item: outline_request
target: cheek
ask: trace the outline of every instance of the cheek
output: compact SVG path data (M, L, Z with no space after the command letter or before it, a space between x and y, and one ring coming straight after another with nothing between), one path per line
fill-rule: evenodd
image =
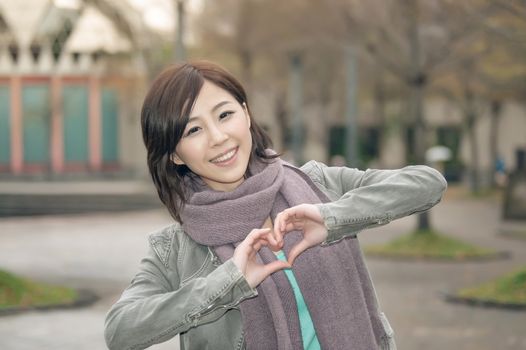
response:
M252 148L253 139L252 138L252 133L250 128L250 124L249 124L246 131L247 137L246 135L249 144L249 148Z
M252 148L252 144L253 142L251 130L249 129L247 132L248 136L247 134L248 145L250 149Z
M186 165L191 166L192 164L198 156L200 150L199 143L192 140L186 139L185 141L181 140L176 147L175 151L177 155Z
M241 138L242 138L248 141L252 142L252 138L250 128L250 123L248 119L243 119L237 124L236 129L236 133L240 139Z

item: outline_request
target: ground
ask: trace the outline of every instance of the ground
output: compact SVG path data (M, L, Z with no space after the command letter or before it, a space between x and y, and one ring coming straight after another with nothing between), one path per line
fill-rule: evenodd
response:
M172 221L164 211L155 211L97 214L0 219L0 266L12 272L46 282L94 290L101 298L98 302L87 308L41 312L32 312L0 317L0 348L7 350L64 350L69 349L88 350L106 349L103 338L103 325L105 313L132 278L140 260L147 248L146 235ZM524 331L526 312L483 308L445 302L441 293L481 283L526 265L526 241L507 238L497 235L500 227L500 204L496 198L473 199L455 194L453 190L431 213L431 219L436 229L475 244L511 252L511 258L481 262L450 263L446 262L407 262L383 260L370 257L366 258L382 307L394 328L399 350L413 350L456 349L461 350L526 349L526 335ZM385 242L414 228L415 217L395 221L385 226L361 232L359 237L362 245ZM178 349L177 339L174 340L151 349Z

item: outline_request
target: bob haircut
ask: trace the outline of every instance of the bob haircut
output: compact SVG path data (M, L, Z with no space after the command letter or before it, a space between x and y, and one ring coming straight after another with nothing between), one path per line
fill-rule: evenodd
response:
M155 79L146 96L141 110L141 123L143 140L147 150L147 161L150 173L160 199L167 208L174 219L182 223L180 214L183 207L186 202L184 177L194 174L186 165L176 165L171 158L188 122L189 116L205 80L223 89L236 99L239 104L245 107L249 115L251 124L250 131L252 138L251 160L255 157L265 160L275 158L279 155L266 155L265 149L272 147L272 141L266 133L253 119L248 106L247 96L242 86L237 79L224 69L216 64L204 61L198 61L169 66Z

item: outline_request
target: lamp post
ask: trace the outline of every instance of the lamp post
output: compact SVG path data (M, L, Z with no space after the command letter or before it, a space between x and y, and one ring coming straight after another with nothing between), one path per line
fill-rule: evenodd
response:
M346 127L346 152L347 164L355 167L359 167L358 151L357 114L357 81L356 56L355 49L351 46L346 46L345 51L346 79L346 99L345 97L346 105L345 111Z
M174 54L175 60L179 62L186 60L186 49L184 43L184 37L185 15L185 0L175 0L175 9L177 20L177 24L175 27L175 37L176 35Z
M297 52L290 55L290 76L289 85L290 107L292 118L292 150L295 164L300 164L303 160L303 154L302 150L303 146L303 131L302 110L303 98L302 93L303 89L302 78L303 71L301 54Z

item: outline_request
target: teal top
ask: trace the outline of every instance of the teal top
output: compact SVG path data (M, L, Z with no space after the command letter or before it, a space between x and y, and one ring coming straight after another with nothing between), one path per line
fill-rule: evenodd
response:
M293 289L297 305L304 350L321 350L321 349L309 311L296 280L292 269L285 269L284 271ZM285 261L287 260L283 251L276 252L276 257L280 260Z

